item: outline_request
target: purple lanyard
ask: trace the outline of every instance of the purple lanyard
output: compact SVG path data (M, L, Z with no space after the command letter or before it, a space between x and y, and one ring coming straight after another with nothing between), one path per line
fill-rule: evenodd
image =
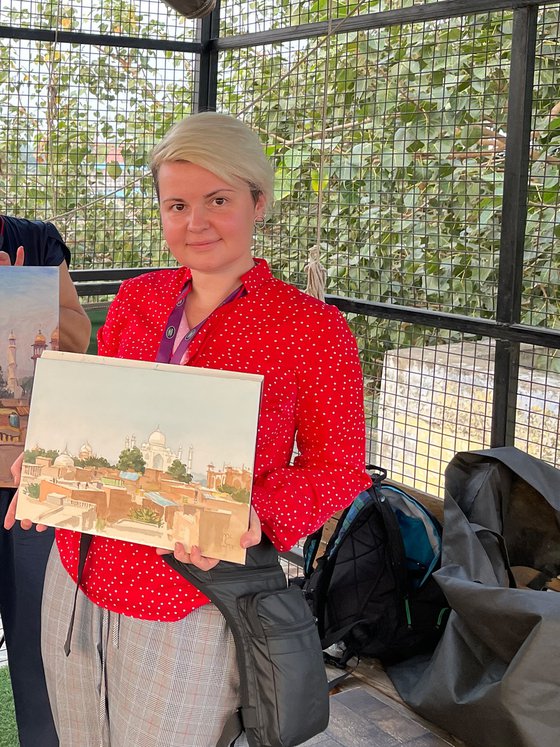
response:
M174 351L173 349L183 314L186 298L192 289L192 281L188 280L170 314L159 346L156 358L157 362L180 364L190 344L196 335L214 312L200 322L187 333L179 343ZM233 291L219 304L219 308L236 299L245 296L247 292L243 284Z

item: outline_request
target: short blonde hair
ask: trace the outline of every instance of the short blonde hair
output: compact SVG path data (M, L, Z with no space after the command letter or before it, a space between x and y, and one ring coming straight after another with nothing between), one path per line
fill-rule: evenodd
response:
M171 127L162 140L153 149L150 160L150 164L156 188L159 194L158 176L161 165L166 162L181 161L188 161L208 170L229 183L241 180L248 184L255 200L261 194L265 197L267 204L272 204L273 194L274 171L265 153L260 139L249 127L239 120L231 116L214 112L203 112L188 116Z

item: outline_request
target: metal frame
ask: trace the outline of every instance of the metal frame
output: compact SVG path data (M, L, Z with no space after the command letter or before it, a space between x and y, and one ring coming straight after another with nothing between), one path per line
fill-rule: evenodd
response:
M520 343L527 343L560 350L560 332L520 324L521 288L526 217L532 96L538 9L547 5L558 4L558 0L445 0L396 10L355 16L333 21L332 32L337 34L409 23L417 23L492 11L513 10L514 19L510 79L517 83L509 89L508 130L505 158L505 170L496 319L491 320L357 299L329 296L326 300L343 311L492 338L496 341L495 376L491 440L492 446L512 445L514 440L516 401ZM195 103L198 110L216 109L219 51L327 35L329 28L328 22L304 24L295 27L219 38L220 7L219 2L213 13L201 22L200 41L191 43L96 35L71 32L0 27L0 36L72 43L93 43L179 51L199 54ZM143 273L146 269L120 269L116 270L78 270L71 273L81 296L115 293L122 279Z
M527 194L537 20L538 8L558 2L556 0L448 0L441 2L335 20L332 26L332 33L338 34L408 23L431 21L492 11L513 9L512 53L509 78L517 83L510 86L508 100L508 134L506 146L496 321L406 307L331 296L326 299L343 311L489 337L496 340L494 364L494 389L492 417L491 446L514 445L520 343L526 343L560 349L560 333L520 324L521 295L525 231L527 212ZM268 44L325 35L329 30L329 23L302 24L294 28L269 31L214 40L215 46L221 50Z
M199 64L196 76L197 89L195 96L195 108L199 111L216 111L218 76L219 52L215 41L219 36L220 10L220 4L218 0L215 9L210 15L203 18L201 23L200 34L202 49L199 60Z
M538 7L534 6L515 9L512 39L512 54L510 68L510 81L516 81L516 85L511 85L509 90L505 168L496 319L497 325L506 326L520 323L524 243L527 213L527 191L529 172L529 159ZM515 433L515 415L519 362L519 341L501 339L496 340L491 446L513 445Z
M423 5L415 5L409 8L352 16L342 19L334 19L332 32L338 34L411 23L419 23L493 11L538 7L558 3L556 0L474 0L444 0ZM329 22L306 23L294 27L214 39L215 46L220 50L241 48L322 36L329 32Z
M0 38L23 39L27 40L90 45L107 46L123 48L134 48L202 54L203 46L201 42L183 42L179 41L151 39L143 37L120 36L100 34L94 34L61 30L57 31L47 29L19 28L0 25Z

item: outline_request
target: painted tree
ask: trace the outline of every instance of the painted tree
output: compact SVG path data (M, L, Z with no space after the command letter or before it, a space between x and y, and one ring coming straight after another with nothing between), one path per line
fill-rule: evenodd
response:
M174 459L167 471L169 475L180 481L186 483L190 483L194 477L191 474L187 473L187 469L185 464L178 459Z
M146 463L139 448L137 447L133 447L131 448L122 450L120 454L116 467L120 470L126 472L134 472L140 474L144 474L146 466Z

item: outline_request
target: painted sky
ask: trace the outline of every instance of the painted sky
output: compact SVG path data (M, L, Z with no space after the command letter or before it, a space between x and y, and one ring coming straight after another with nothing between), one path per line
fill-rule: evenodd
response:
M57 267L8 267L0 266L0 365L7 376L7 360L8 338L12 329L16 336L18 373L18 378L32 373L33 365L30 359L32 352L32 345L39 328L49 342L51 333L58 325L58 303L59 273Z
M46 449L67 450L74 457L87 439L95 454L115 463L125 444L125 437L135 434L137 446L147 441L150 434L157 428L166 436L166 445L176 453L182 445L184 463L190 444L194 446L193 471L205 473L209 462L221 467L223 462L237 466L246 465L252 469L260 393L260 381L250 377L197 375L195 368L159 365L157 369L122 365L103 365L102 359L92 356L70 356L66 354L54 354L38 361L33 391L27 439L27 449L37 444Z

